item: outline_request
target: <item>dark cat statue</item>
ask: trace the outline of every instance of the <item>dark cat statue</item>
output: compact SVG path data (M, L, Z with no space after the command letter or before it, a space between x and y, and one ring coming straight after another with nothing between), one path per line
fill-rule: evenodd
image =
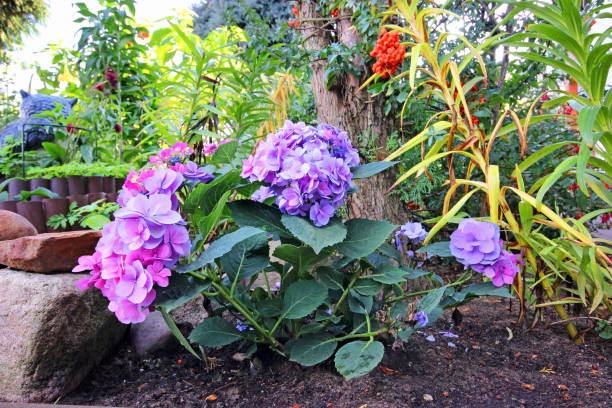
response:
M43 94L32 95L25 91L21 90L22 102L20 110L20 119L16 120L0 130L0 147L2 147L7 143L9 139L19 143L21 140L21 133L24 129L25 149L30 150L40 148L43 142L49 142L54 140L55 136L55 132L54 128L44 126L54 123L48 118L43 118L33 117L33 115L46 111L51 111L55 109L58 102L61 106L61 112L65 119L70 115L74 106L78 100L75 98L67 99L62 97Z

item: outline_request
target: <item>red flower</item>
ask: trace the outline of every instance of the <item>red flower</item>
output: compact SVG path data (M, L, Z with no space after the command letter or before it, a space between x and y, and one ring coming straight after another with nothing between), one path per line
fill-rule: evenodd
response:
M329 13L335 18L337 18L339 14L339 9L334 9L336 10L333 10Z
M108 83L110 88L116 90L118 87L119 80L117 75L111 67L107 67L105 71L105 77Z
M577 221L578 220L583 216L581 212L577 212L579 213L574 217Z
M73 134L73 133L77 133L78 130L76 128L74 124L70 123L68 125L67 123L66 130L67 132Z
M121 124L118 123L114 125L114 129L116 133L121 134L123 129Z
M579 185L578 187L577 183L572 183L574 184L570 185L568 189L571 191L573 190L577 190L579 189Z
M298 6L296 5L295 4L292 10L292 12L297 18L298 14Z
M99 91L104 91L105 87L104 83L98 83L94 85L94 88Z
M289 20L288 25L291 27L295 28L299 26L300 24L300 22L296 20L297 21L290 21Z
M610 222L612 218L612 214L610 213L606 213L601 216L601 221L604 225L605 224Z
M604 182L603 183L607 189L610 189L610 185L608 183Z

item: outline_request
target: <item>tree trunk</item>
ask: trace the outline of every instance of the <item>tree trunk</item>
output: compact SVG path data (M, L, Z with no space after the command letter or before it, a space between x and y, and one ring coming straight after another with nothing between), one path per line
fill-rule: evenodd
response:
M342 78L329 90L325 86L324 74L328 64L325 59L310 63L313 73L311 83L319 122L339 127L347 132L354 147L360 144L359 136L375 134L376 157L382 159L390 153L385 151L389 135L399 128L399 120L392 114L385 117L383 109L385 101L383 97L372 97L365 91L358 91L360 79L348 74ZM393 168L378 175L362 180L355 181L360 190L351 196L347 203L349 216L372 219L386 219L399 225L406 222L408 212L397 195L385 195L387 189L394 183L398 176L397 170ZM338 23L332 23L315 12L316 2L301 2L299 15L300 27L306 39L304 46L311 51L318 51L331 44L335 38L350 47L356 44L360 39L350 20L344 19ZM363 58L357 58L353 61L356 66L363 64ZM365 162L362 156L362 164Z

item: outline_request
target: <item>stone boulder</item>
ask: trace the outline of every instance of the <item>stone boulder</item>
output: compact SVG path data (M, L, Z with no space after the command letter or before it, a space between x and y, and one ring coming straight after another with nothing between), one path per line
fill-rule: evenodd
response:
M107 308L108 302L98 290L81 291L74 283L86 275L73 273L49 275L35 274L7 269L0 269L0 400L19 402L51 402L75 388L86 376L122 338L127 326L118 322L116 318Z
M0 210L0 227L0 241L12 240L28 236L37 235L37 230L25 217L13 212L4 210Z
M156 311L151 313L147 316L145 321L137 324L132 324L130 328L130 336L131 344L138 356L142 357L153 352L169 348L177 344L176 338L168 327L160 311Z
M16 269L40 273L63 272L71 271L78 263L78 257L85 255L91 255L94 251L98 241L101 236L101 231L88 231L75 231L39 234L7 241L0 241L0 264Z

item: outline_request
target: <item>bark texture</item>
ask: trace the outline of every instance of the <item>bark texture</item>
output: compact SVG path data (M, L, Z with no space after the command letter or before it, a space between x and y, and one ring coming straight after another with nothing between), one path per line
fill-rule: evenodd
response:
M388 137L391 133L399 128L399 122L393 115L385 116L383 110L385 100L381 97L372 97L365 91L358 91L360 84L364 78L357 78L349 74L339 79L334 87L328 91L325 85L324 75L328 63L325 59L310 63L313 73L311 83L319 121L333 125L347 131L354 146L359 146L361 135L375 135L376 156L381 160L389 154L385 151ZM396 195L385 195L386 190L394 183L398 176L397 171L392 168L378 175L362 180L357 180L359 191L351 196L347 204L350 217L356 217L372 219L387 219L396 224L400 224L406 221L406 208ZM350 47L356 44L360 39L350 20L346 18L337 24L333 24L316 13L316 2L301 2L299 16L301 23L299 27L303 32L306 39L304 46L311 51L318 51L331 44L336 39ZM363 59L358 58L354 62L357 67L363 64ZM366 162L362 156L362 164Z

